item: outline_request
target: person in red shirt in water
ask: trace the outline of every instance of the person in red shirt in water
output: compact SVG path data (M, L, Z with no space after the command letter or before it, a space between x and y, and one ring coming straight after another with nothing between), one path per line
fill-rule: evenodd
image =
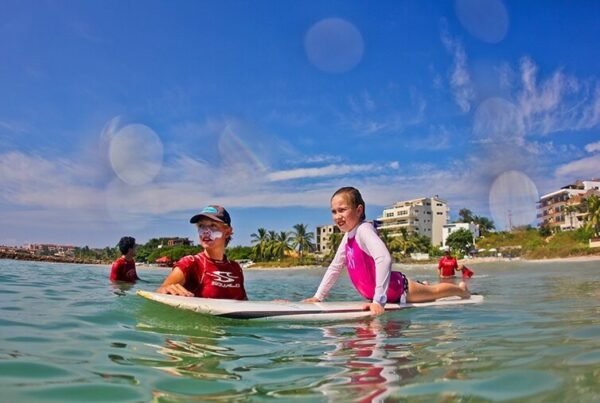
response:
M247 300L242 269L236 261L229 261L225 253L225 249L230 240L233 233L230 215L222 206L210 205L190 219L190 223L195 224L198 230L200 246L204 249L200 253L183 257L176 264L174 268L157 290L158 293L170 294L182 296L225 299Z
M135 239L132 237L126 236L121 238L118 244L118 248L123 255L113 263L111 268L111 272L109 277L111 281L118 281L134 283L139 279L136 272L136 267L134 258L136 250Z
M462 267L459 267L457 259L452 256L449 247L444 252L444 256L440 259L438 263L438 267L439 277L443 279L446 278L455 278L455 271L459 271L462 270Z

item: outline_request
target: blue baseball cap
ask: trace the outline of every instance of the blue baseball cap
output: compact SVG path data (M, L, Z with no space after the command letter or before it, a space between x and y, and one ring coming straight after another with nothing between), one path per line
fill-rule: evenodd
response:
M221 206L215 205L210 205L203 208L201 212L195 215L190 219L190 223L196 223L203 217L205 217L215 221L221 222L231 226L231 219L229 214L225 208Z

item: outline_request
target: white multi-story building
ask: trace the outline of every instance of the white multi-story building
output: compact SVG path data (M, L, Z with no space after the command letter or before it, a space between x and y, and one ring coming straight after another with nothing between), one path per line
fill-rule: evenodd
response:
M479 227L476 223L450 223L448 224L444 224L442 228L442 247L446 247L446 241L450 234L461 229L467 230L471 232L474 242L480 236Z
M446 201L442 200L437 196L426 198L420 198L412 200L398 202L390 207L384 209L381 217L377 218L381 225L377 225L379 230L386 230L390 236L399 236L403 227L410 233L415 233L429 237L433 246L442 246L443 225L448 224L449 209Z
M331 224L331 225L316 226L316 246L317 252L323 255L327 255L331 252L330 243L330 236L335 233L339 233L340 232L339 228L335 225Z
M576 207L581 204L582 200L592 194L600 195L600 180L595 179L583 181L579 180L572 184L567 185L556 191L547 194L540 197L538 204L538 216L540 226L546 226L552 229L568 230L577 229L583 226L585 213L577 211Z

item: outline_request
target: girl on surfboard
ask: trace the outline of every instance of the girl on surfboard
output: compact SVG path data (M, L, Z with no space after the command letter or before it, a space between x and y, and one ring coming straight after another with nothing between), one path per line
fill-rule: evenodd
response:
M186 256L179 260L172 271L157 290L158 293L195 297L227 299L247 300L242 269L237 262L228 260L225 254L225 249L230 240L233 233L230 215L222 206L211 205L204 208L201 212L190 219L190 223L197 225L199 237L199 242L203 249L199 254Z
M459 285L444 283L433 285L426 285L408 279L403 273L391 271L392 258L385 245L378 235L372 223L366 221L365 210L365 203L359 191L352 187L342 187L335 192L331 199L331 211L333 221L344 234L335 256L324 276L314 296L302 302L319 302L323 300L337 280L343 267L347 267L350 279L360 295L372 302L368 304L368 309L375 315L383 314L386 303L426 302L445 297L458 296L462 298L470 298L470 293L465 283L461 281Z

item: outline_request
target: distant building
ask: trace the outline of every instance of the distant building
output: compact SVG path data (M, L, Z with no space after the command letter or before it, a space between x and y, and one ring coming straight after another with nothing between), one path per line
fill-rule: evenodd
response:
M25 248L30 254L35 255L44 255L67 256L73 256L75 248L75 246L70 245L48 244L28 244Z
M478 225L474 223L450 223L448 224L444 224L442 228L442 247L445 247L447 239L451 233L455 232L461 229L464 229L470 231L472 235L474 240L479 238L480 234Z
M316 242L316 247L317 253L325 255L329 254L331 252L330 243L330 238L332 234L336 233L340 233L339 229L336 225L330 224L332 225L317 226L315 234Z
M585 213L578 210L578 206L588 197L592 194L600 195L600 180L594 179L592 180L578 180L574 183L565 186L556 191L547 194L540 197L538 204L538 212L539 226L546 226L554 230L570 230L577 229L583 226Z
M170 247L179 245L188 246L192 246L192 241L188 238L172 237L169 237L165 238L159 238L160 243L159 248L166 246Z
M387 231L391 237L398 236L401 234L401 229L404 228L410 233L415 233L429 237L433 246L442 246L443 237L442 226L448 223L449 209L446 201L442 200L437 196L426 198L422 198L398 202L391 206L383 210L382 216L377 219L380 223L378 229Z

